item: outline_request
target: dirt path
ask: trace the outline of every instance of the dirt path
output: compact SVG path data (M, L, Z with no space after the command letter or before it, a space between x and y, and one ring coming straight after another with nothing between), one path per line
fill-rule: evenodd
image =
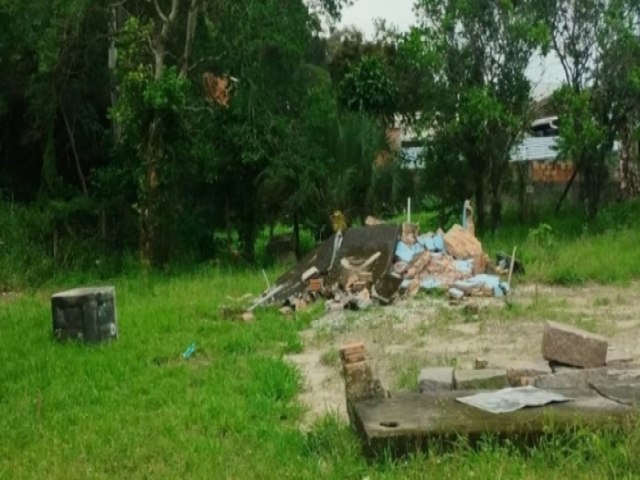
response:
M498 299L472 299L467 306L450 306L445 299L426 296L420 298L398 301L390 307L378 307L366 312L350 312L327 315L317 320L304 333L305 352L288 357L304 374L305 387L300 400L310 409L304 423L308 425L327 412L336 413L345 420L344 387L340 373L338 353L339 346L350 341L364 341L372 367L389 390L415 389L420 368L432 365L448 365L472 369L476 359L481 358L498 365L506 360L534 360L539 358L544 321L549 320L561 321L606 336L618 355L640 359L640 289L640 282L626 287L593 285L576 288L525 285L517 287L508 304Z

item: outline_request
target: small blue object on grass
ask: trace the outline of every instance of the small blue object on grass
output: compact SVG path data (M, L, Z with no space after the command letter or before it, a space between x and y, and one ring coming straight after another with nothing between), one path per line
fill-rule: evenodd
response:
M192 358L196 350L196 345L193 341L183 353L183 358L188 359Z

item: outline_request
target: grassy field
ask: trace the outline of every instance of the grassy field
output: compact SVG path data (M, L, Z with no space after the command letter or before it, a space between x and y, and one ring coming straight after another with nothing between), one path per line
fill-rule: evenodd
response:
M220 306L245 304L242 295L259 293L265 286L261 271L221 269L210 266L184 273L144 274L135 272L114 278L99 269L32 282L39 287L0 295L0 479L35 478L295 478L373 479L382 478L640 478L640 431L633 428L596 435L584 431L569 435L551 435L532 449L523 450L511 445L496 445L489 440L478 449L471 449L462 442L454 449L399 461L385 460L369 463L362 458L355 434L330 414L306 432L299 429L303 408L296 398L302 387L300 375L284 356L304 349L299 334L319 312L317 307L290 321L271 310L259 311L255 323L243 323L220 317ZM584 282L625 283L640 276L640 204L634 203L607 208L595 223L586 224L573 212L523 226L510 222L495 236L484 236L483 241L489 254L517 245L527 268L526 281L578 284ZM108 345L57 344L51 337L50 293L79 285L106 283L116 285L121 338ZM4 278L4 285L26 285L29 278L41 278L35 265L22 280L19 272L32 263L26 257L7 255L2 260L16 278ZM198 347L194 359L184 360L180 354L194 341Z
M247 324L219 317L219 306L235 304L245 293L258 293L264 286L259 272L229 272L214 268L173 277L141 275L115 279L121 336L118 341L98 347L52 341L49 296L52 291L76 285L72 278L40 290L0 296L0 478L227 478L231 479L312 478L358 479L371 478L636 478L640 473L640 434L635 430L595 435L587 432L550 437L529 451L488 441L475 451L461 442L453 451L437 452L403 461L382 460L370 464L362 458L355 435L329 414L305 433L297 427L303 411L295 398L301 387L300 374L282 357L303 348L298 334L319 311L315 310L288 321L272 310L260 311L255 322ZM192 341L198 346L196 356L187 362L180 355Z

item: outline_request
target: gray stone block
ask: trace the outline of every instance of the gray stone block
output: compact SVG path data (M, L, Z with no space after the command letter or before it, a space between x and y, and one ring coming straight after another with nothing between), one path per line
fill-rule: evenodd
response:
M418 377L419 392L428 392L444 390L453 390L454 371L453 367L446 367L430 367L422 369Z
M60 340L71 338L81 339L90 342L98 342L117 338L118 333L116 308L114 287L98 287L94 288L80 288L54 294L51 298L53 325L53 331L56 338Z
M587 368L597 367L605 365L608 345L607 341L604 337L581 330L571 326L549 321L545 327L542 344L542 354L544 358L550 361L554 361L569 365Z
M500 389L508 386L507 377L507 371L504 369L484 369L480 370L455 370L454 375L454 383L455 389L460 390L485 389Z
M532 384L535 378L542 375L552 374L551 368L548 363L543 360L539 361L513 361L507 362L504 366L507 371L507 377L508 383L512 386L522 386Z
M590 369L574 369L564 368L549 375L540 376L535 379L534 385L539 388L549 388L553 389L572 388L586 388L593 384L601 384L615 382L619 382L631 384L640 382L640 369L616 369L602 367Z
M588 388L590 383L607 381L607 372L605 368L585 369L574 369L564 368L551 374L537 377L534 381L534 386L538 388L564 389L579 388Z

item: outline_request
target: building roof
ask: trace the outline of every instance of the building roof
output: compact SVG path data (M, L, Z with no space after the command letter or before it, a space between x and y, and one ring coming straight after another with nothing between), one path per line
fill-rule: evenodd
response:
M520 144L516 145L511 152L511 162L544 161L550 161L555 160L558 154L557 145L558 136L551 136L547 137L525 137ZM615 141L612 148L612 152L618 152L620 147L620 143Z

